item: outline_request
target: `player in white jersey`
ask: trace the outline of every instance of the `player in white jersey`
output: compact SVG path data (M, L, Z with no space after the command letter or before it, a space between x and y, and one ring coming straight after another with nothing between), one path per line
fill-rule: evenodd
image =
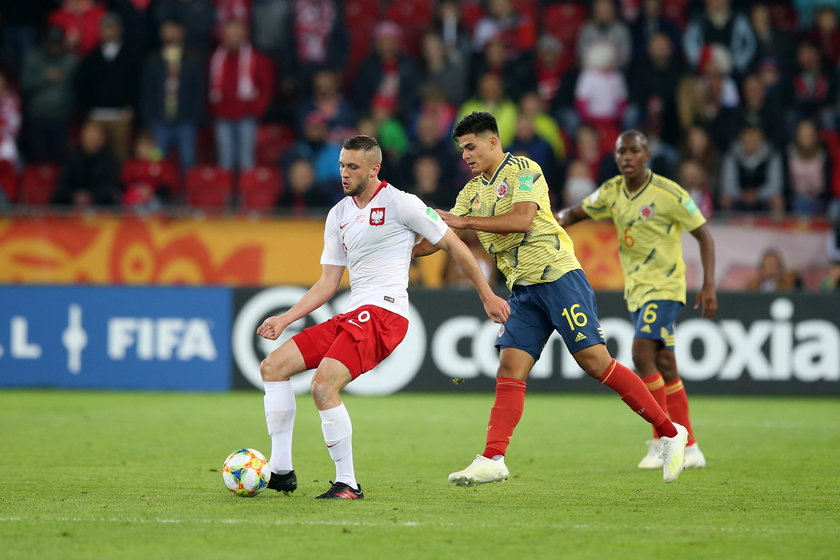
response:
M324 439L336 468L336 478L330 489L316 498L325 499L361 499L364 493L355 478L352 455L352 429L350 417L338 394L348 383L386 358L404 338L408 325L408 272L413 247L419 235L449 252L476 288L489 318L502 324L510 314L507 302L494 294L469 249L444 223L435 211L427 207L415 196L399 190L378 178L382 157L378 141L368 136L356 136L344 142L339 160L343 189L346 197L332 208L326 220L321 277L294 306L281 315L267 318L256 331L261 336L275 341L286 327L327 302L338 290L344 269L348 268L351 285L349 311L300 332L271 353L260 365L266 393L264 401L267 426L272 441L270 489L287 492L295 491L297 482L291 456L292 434L296 407L290 377L308 369L317 368L312 380L311 393L321 417Z

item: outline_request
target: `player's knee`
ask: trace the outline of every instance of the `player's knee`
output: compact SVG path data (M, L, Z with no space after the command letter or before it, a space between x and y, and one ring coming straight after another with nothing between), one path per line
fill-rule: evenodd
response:
M260 373L263 381L266 382L285 381L289 376L284 374L282 360L281 361L277 355L271 354L260 363Z
M324 375L319 375L317 371L312 379L311 386L311 395L316 404L323 404L328 402L338 395L339 390L339 386L326 376Z

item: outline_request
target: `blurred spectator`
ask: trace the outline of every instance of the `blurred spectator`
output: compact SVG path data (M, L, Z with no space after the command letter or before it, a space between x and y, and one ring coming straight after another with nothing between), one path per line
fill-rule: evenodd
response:
M750 20L756 40L756 47L753 64L769 59L777 63L782 74L788 77L793 73L793 43L792 38L786 31L776 28L773 24L769 7L763 3L758 3L753 6L750 12Z
M216 117L215 131L219 165L225 169L243 171L253 168L255 164L255 145L258 120L263 116L274 94L274 69L270 60L251 45L246 34L246 24L237 20L231 20L224 23L222 41L213 54L210 61L210 113Z
M684 129L695 124L703 126L708 130L712 140L721 151L726 150L737 132L737 109L739 102L739 96L736 84L730 75L731 69L731 59L727 50L718 45L712 45L703 50L703 59L697 74L687 74L681 79L677 92L677 107L680 123Z
M177 189L178 183L178 175L174 166L162 158L162 154L156 145L155 140L149 134L140 134L135 141L133 157L129 159L123 164L120 176L120 180L124 187L123 206L130 207L136 210L149 211L159 209L161 205L171 200Z
M351 136L357 120L357 116L353 107L345 98L341 90L340 76L337 71L325 68L315 71L312 77L312 86L307 88L312 92L310 97L302 102L298 110L298 130L302 130L306 119L311 113L316 112L325 117L333 140L340 142Z
M54 200L54 204L69 205L82 208L97 205L113 205L119 201L121 186L119 181L120 165L118 160L106 143L105 133L99 122L87 121L83 126L80 133L79 146L70 153L64 166Z
M826 278L822 281L821 286L822 291L829 292L836 292L840 291L840 261L835 260L830 263L829 269Z
M508 59L513 60L535 48L537 36L536 25L528 15L517 12L512 0L488 0L486 13L477 23L473 32L473 47L476 52L483 51L486 43L492 39L499 39L505 47Z
M682 161L679 166L679 180L680 184L689 194L706 219L711 219L714 211L714 203L715 195L709 182L709 173L696 160L688 159Z
M340 174L337 162L340 156L341 144L331 140L326 116L316 111L309 114L306 118L301 136L281 155L280 168L289 168L296 160L303 159L308 160L314 169L316 186L327 185L329 190L322 193L327 205L331 205L341 199L344 193L334 187L340 182ZM377 132L373 130L368 132L375 136Z
M481 270L488 282L492 286L498 282L498 270L493 259L488 252L483 249L474 230L465 230L461 238L473 254ZM444 285L448 287L461 288L467 288L471 287L470 281L447 252L446 263L444 269Z
M79 104L85 116L99 123L105 132L108 143L121 162L129 156L134 111L138 101L139 82L139 60L137 54L122 42L122 28L119 16L109 12L102 19L100 25L101 44L81 61L76 80Z
M831 174L828 156L821 144L818 127L812 120L803 120L798 123L795 130L794 139L787 150L788 176L791 194L790 199L790 208L793 213L800 215L812 216L821 214L825 211L827 198L829 194L829 183Z
M496 74L501 78L505 94L516 102L524 89L532 79L530 66L522 63L521 58L509 59L506 53L504 44L499 37L493 37L485 43L483 51L476 57L472 66L470 83L476 83L479 76L489 73Z
M662 9L662 0L642 0L640 13L630 27L632 42L632 62L636 65L643 65L649 62L650 48L652 38L657 35L665 35L670 43L673 57L679 61L680 57L680 31L674 22L663 16Z
M10 86L5 75L0 74L0 160L9 162L17 169L20 164L17 139L22 119L20 97Z
M838 25L838 16L836 8L828 5L824 5L817 8L816 20L816 24L808 33L808 37L821 47L820 48L825 59L829 62L832 67L837 65L840 60L840 25Z
M506 148L512 155L523 155L535 161L541 168L549 185L556 184L557 176L557 166L551 146L548 142L536 134L534 123L530 115L520 113L517 119L516 131L513 141Z
M400 160L398 165L391 169L390 173L396 173L400 183L410 184L413 179L412 174L418 159L425 157L431 157L438 163L439 195L449 200L445 206L451 207L455 197L456 176L458 169L458 157L448 131L445 136L441 135L436 117L429 114L421 114L417 120L417 140L410 145Z
M47 25L60 27L63 31L66 44L79 58L83 58L95 49L99 43L100 23L105 14L105 8L91 0L62 0L61 6L50 14L47 21Z
M405 128L395 115L396 107L392 100L384 97L377 97L372 104L371 116L376 125L376 135L383 153L383 162L398 162L407 149L409 142Z
M530 118L537 135L546 141L551 147L555 158L558 163L562 162L566 156L566 147L562 132L556 120L551 117L546 111L546 107L543 101L535 92L531 91L524 94L520 99L519 107L520 113Z
M605 154L601 147L601 138L597 129L589 125L585 124L578 127L574 137L574 146L572 152L572 156L587 167L593 181L599 184L610 177L616 175L615 164L610 154Z
M196 137L198 128L205 115L206 64L197 52L186 48L184 42L185 31L183 25L175 20L167 20L162 23L160 30L161 48L148 56L143 67L141 85L141 115L150 128L157 146L165 157L173 146L177 146L181 171L185 171L196 165Z
M144 54L157 44L158 30L153 17L153 0L109 0L107 3L109 11L117 14L122 19L124 41L140 54Z
M427 32L422 38L422 55L421 80L422 88L433 87L442 93L449 103L456 106L463 102L466 97L467 71L466 61L461 52L454 48L448 48L439 34L435 32Z
M349 40L343 9L343 3L335 0L286 0L290 7L287 12L281 35L281 58L284 69L284 78L290 90L300 96L309 96L314 73L322 69L329 69L339 73L343 71L348 60ZM276 29L266 31L277 33Z
M420 91L420 104L414 116L412 124L412 129L408 132L411 137L416 138L418 134L417 128L420 117L426 117L434 123L435 134L438 139L444 139L451 140L449 138L457 111L456 107L449 103L437 86L429 84L422 87Z
M446 49L450 54L460 56L466 60L471 51L471 34L464 24L461 11L461 3L453 0L440 0L436 6L432 28L441 38Z
M707 131L703 128L695 125L688 128L684 135L684 140L681 146L679 155L682 160L690 160L699 164L701 168L705 170L711 191L717 194L719 182L720 153L712 142Z
M630 105L628 109L628 118L624 120L628 128L645 128L648 132L655 131L668 143L674 145L679 144L680 130L675 99L680 77L683 73L683 69L674 55L672 42L666 33L654 33L645 48L647 55L638 63L634 64L630 77L629 89ZM645 5L651 1L647 0Z
M749 211L771 211L778 216L784 212L783 186L783 170L781 158L771 144L765 140L762 130L759 126L748 125L740 133L738 139L724 157L721 173L721 206L724 210Z
M800 277L795 271L787 269L784 264L780 253L776 250L772 249L768 249L762 255L754 277L748 281L748 289L753 291L768 292L783 292L799 290L802 288L802 282Z
M761 127L767 139L773 143L775 147L780 148L786 143L786 134L785 117L777 97L769 97L759 75L755 74L748 74L742 82L743 104L738 116L743 126L749 124Z
M60 163L64 161L70 125L74 110L74 75L77 64L75 56L66 49L63 32L60 27L52 27L47 30L42 47L28 53L24 60L21 78L21 82L26 113L27 135L29 147L27 162L43 162L47 161Z
M817 44L807 39L803 39L799 44L797 50L797 71L793 78L793 103L792 118L796 121L805 118L820 119L830 125L829 112L829 100L835 99L835 86L833 74L826 72L823 66L822 56Z
M390 102L401 117L408 115L416 103L418 73L412 61L401 52L401 30L394 22L384 21L377 24L374 33L374 50L363 60L355 78L355 100L357 108L362 112L370 112L374 99Z
M286 29L290 24L293 11L293 3L288 0L252 0L251 37L255 46L266 54L273 60L283 60L287 75L291 71L287 70L292 66L291 55L287 55L283 49L286 44L291 46L294 34Z
M695 68L699 67L704 47L714 44L725 48L731 56L733 68L736 74L741 75L746 72L748 66L755 56L757 46L756 39L746 16L732 11L730 0L705 0L705 11L691 19L687 26L683 38L683 46L686 59Z
M287 209L297 216L304 215L311 211L321 207L329 206L327 200L319 191L328 188L324 185L320 189L316 187L316 175L315 170L311 162L305 159L299 159L292 162L289 166L286 181L286 187L278 203L278 207Z
M153 6L153 24L157 30L165 20L176 20L182 22L185 27L185 44L189 47L204 53L208 53L211 47L216 23L215 6L213 0L157 0Z
M4 1L2 7L2 41L0 50L4 67L8 69L14 77L19 77L24 57L27 53L38 48L38 34L43 23L47 12L54 3L50 0L27 0L25 1Z
M616 55L613 44L606 42L590 43L583 53L584 67L578 78L575 88L575 106L582 122L596 127L619 128L623 119L628 97L625 79L616 66Z
M443 188L441 178L441 168L436 158L431 155L421 155L414 160L411 170L410 178L405 183L405 189L418 197L429 206L435 208L450 209L454 204L455 198L449 189Z
M560 95L571 88L563 87L567 79L570 62L569 57L564 56L564 48L562 42L550 35L544 35L538 41L535 64L536 90L540 98L547 107L553 110L562 104L567 106L571 105L571 100Z
M792 3L797 12L799 27L803 29L807 29L814 25L816 13L819 7L824 6L832 6L835 10L840 9L840 0L793 0Z
M514 136L518 111L517 107L505 94L500 76L492 73L486 73L479 78L475 96L469 99L460 107L456 120L460 120L465 116L475 111L485 111L490 112L495 116L499 128L500 138L503 147L507 146Z
M590 166L582 160L572 160L567 167L565 183L562 192L562 207L566 208L578 205L582 202L584 198L590 194L596 189L597 185L594 179Z
M251 33L250 25L251 21L251 0L214 0L216 9L215 12L216 21L215 28L215 33L217 40L222 38L225 21L236 20L246 23L246 33L249 37Z
M624 68L629 64L632 54L632 41L629 29L625 23L619 19L614 0L593 0L590 17L580 30L577 40L577 52L583 66L587 67L587 53L597 44L607 43L611 45L614 58L614 65L620 68Z

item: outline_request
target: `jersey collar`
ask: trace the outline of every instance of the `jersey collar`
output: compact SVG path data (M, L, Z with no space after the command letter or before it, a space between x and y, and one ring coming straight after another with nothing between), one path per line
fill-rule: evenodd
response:
M372 201L382 189L386 187L388 184L385 180L381 180L381 182L372 196L368 204L369 206ZM356 197L351 197L353 201L354 205L356 205L360 210L361 208L355 198Z
M512 156L509 152L506 152L503 160L495 170L493 175L489 181L485 180L483 174L479 175L483 185L487 185L492 184L496 180L498 175L500 171L508 162Z
M622 184L623 191L626 197L630 200L637 198L648 186L651 183L653 174L651 169L647 169L648 178L645 184L635 194L631 194L628 189L625 180Z

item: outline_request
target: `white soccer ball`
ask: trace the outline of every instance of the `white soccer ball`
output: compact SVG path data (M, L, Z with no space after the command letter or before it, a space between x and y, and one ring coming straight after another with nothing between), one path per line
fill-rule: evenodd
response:
M227 488L234 494L245 497L255 496L266 488L271 475L271 471L267 460L258 450L248 448L244 448L233 452L224 461L222 472L222 478Z

